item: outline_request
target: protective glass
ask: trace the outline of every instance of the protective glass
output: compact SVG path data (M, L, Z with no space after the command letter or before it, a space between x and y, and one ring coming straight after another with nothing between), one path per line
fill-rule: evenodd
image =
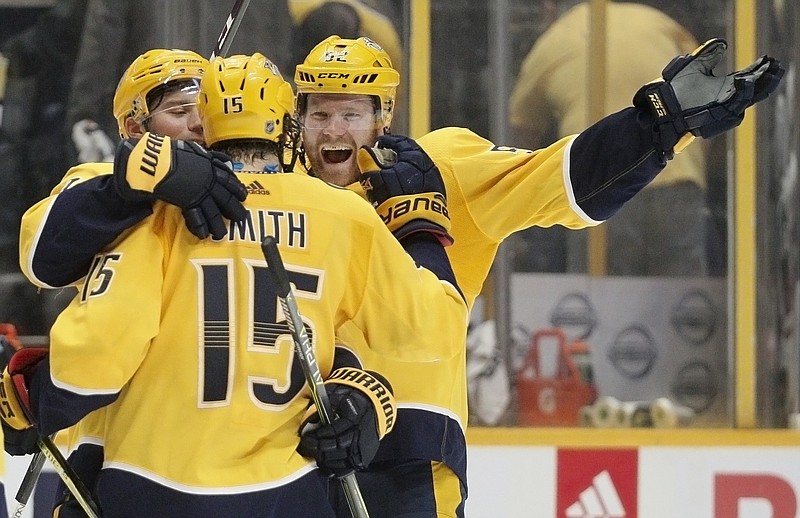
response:
M179 117L192 115L196 115L197 111L197 100L199 93L199 81L193 80L181 88L167 93L160 99L147 116L138 122L142 123L147 121L158 114L167 113L175 117ZM161 88L169 88L169 83L167 83Z
M301 122L304 129L324 129L330 127L338 127L349 130L361 130L374 129L380 125L380 115L370 106L362 101L339 101L334 105L322 107L308 111L302 118Z
M152 118L157 115L164 113L168 113L173 116L177 117L181 117L193 115L197 113L197 101L173 105L165 105L150 113L142 122L144 122Z

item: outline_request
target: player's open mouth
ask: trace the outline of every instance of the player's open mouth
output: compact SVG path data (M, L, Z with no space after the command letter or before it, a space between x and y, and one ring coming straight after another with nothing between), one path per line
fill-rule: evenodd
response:
M322 148L322 157L327 162L337 164L347 161L351 156L353 152L351 148L342 146L330 146Z

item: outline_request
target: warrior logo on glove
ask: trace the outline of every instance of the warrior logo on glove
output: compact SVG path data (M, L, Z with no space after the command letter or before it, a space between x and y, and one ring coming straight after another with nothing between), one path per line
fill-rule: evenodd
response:
M301 440L297 450L303 456L314 458L322 470L339 477L365 469L377 453L380 441L395 425L396 405L389 382L381 374L350 367L335 369L325 383L333 416L329 425L321 425L316 407L312 405L307 411L300 428Z

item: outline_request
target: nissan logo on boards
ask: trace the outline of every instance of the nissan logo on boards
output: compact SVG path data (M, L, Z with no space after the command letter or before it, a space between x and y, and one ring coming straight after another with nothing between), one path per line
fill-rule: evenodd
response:
M639 379L649 373L655 363L658 355L653 338L645 327L638 325L632 325L620 332L611 345L608 352L608 357L615 369L626 378L633 379Z
M715 307L709 296L700 290L692 290L682 298L674 309L671 316L671 324L679 336L693 345L703 345L711 338L717 326Z
M570 340L582 340L587 338L593 331L597 323L597 318L590 302L584 294L580 293L571 293L566 295L558 301L551 314L550 321L551 325L564 329L565 332Z

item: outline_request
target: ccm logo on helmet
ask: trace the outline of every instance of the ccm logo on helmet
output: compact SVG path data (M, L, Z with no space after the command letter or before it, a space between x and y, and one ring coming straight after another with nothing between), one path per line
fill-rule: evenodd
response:
M333 79L337 78L344 79L349 78L350 74L346 73L334 73L336 72L324 73L324 72L318 74L318 78L329 78Z

